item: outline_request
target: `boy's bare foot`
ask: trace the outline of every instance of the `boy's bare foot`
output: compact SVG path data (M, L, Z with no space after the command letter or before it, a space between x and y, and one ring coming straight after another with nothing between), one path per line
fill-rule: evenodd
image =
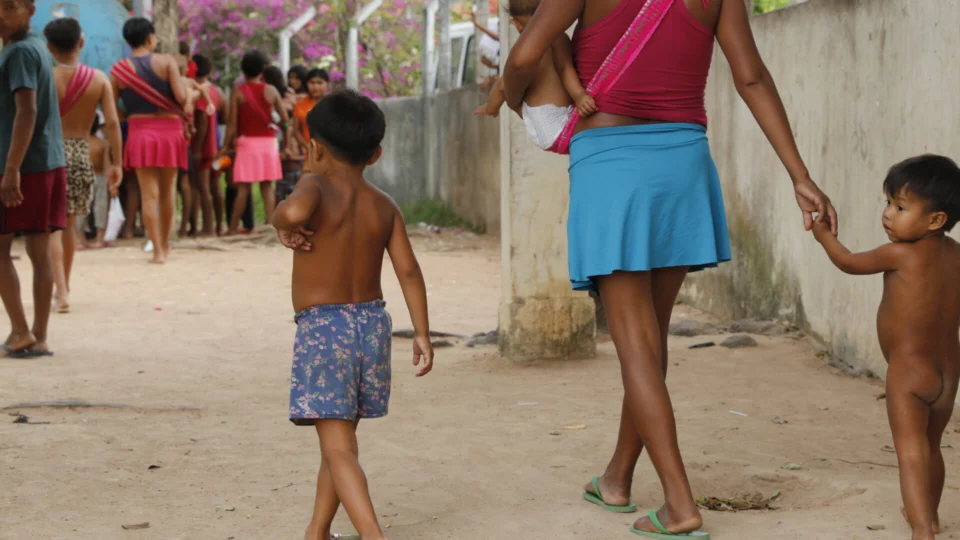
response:
M630 492L632 487L629 483L623 484L616 484L608 480L605 475L599 477L598 484L601 494L594 493L592 481L587 483L583 488L585 492L600 496L605 504L612 506L625 506L630 504Z
M239 234L238 230L234 229L229 229L221 236L228 237L235 236Z
M672 533L679 534L693 532L698 530L703 526L703 521L699 512L694 505L692 512L679 512L671 511L665 504L657 513L657 517L666 529ZM660 532L647 516L638 520L634 524L634 528L642 531L655 533Z
M4 355L14 352L19 352L32 347L38 343L35 337L32 333L29 332L24 334L10 334L4 343L3 349Z
M158 249L155 249L152 257L148 263L161 265L165 263L167 258L165 253Z
M940 523L938 514L935 514L933 528L933 534L941 534L942 530ZM910 523L905 508L901 506L901 514L904 520L906 521L909 526Z

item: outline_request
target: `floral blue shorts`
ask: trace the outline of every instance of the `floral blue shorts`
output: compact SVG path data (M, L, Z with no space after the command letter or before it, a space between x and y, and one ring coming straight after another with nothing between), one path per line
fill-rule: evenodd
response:
M391 386L391 358L392 324L383 300L358 304L313 306L302 311L294 317L298 327L295 341L291 380L290 407L290 420L297 425L314 425L318 419L336 419L353 421L359 418L378 418L387 415Z

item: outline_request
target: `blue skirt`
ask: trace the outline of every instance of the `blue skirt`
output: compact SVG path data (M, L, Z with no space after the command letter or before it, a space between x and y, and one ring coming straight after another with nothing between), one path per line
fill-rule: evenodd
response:
M720 182L710 151L705 128L697 124L667 123L584 130L573 138L570 151L570 204L568 222L568 250L570 279L575 290L597 290L593 278L621 271L647 271L658 268L689 267L691 272L713 267L730 260L731 255Z

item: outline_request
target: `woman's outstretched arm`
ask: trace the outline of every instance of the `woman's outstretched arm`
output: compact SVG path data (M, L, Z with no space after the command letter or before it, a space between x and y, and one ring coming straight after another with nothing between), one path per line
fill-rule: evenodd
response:
M507 102L512 109L518 109L521 105L526 92L536 75L540 61L557 38L573 25L581 15L585 0L543 0L531 20L510 52L503 75Z
M838 231L837 213L829 199L812 180L797 148L787 115L773 79L759 54L749 23L749 16L743 1L723 1L717 32L717 39L730 65L737 91L751 111L789 174L794 185L796 198L802 212L806 230L810 231L814 220L813 213L817 213L816 221L828 221L834 236Z

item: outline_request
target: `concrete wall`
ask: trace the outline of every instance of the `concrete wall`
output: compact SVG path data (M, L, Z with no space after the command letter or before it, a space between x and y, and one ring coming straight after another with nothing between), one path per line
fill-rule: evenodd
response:
M942 153L959 159L956 143L960 138L960 75L951 52L960 47L960 35L955 31L957 12L954 2L903 0L811 0L806 3L752 19L757 43L780 89L803 156L814 180L832 197L840 216L841 240L853 251L869 250L887 241L879 222L884 200L880 189L887 169L899 160L924 152ZM793 320L823 339L833 357L882 377L886 367L877 343L875 321L882 290L882 277L847 277L834 268L812 236L804 231L787 174L733 86L729 67L718 47L707 93L711 143L723 183L735 262L690 280L683 294L702 308L730 317L771 317Z
M458 89L429 98L395 98L378 102L386 116L387 128L382 159L369 170L369 179L390 194L401 204L423 199L442 199L467 220L497 235L500 230L500 157L499 124L496 120L472 115L473 111L487 99L476 86Z

